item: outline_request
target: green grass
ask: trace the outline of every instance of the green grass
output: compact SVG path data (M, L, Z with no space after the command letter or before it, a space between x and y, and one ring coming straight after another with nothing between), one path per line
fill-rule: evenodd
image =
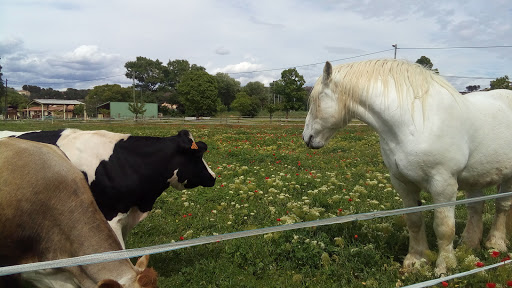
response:
M136 135L166 136L175 134L179 129L189 129L196 140L206 142L210 148L204 157L218 177L215 187L179 191L168 189L157 201L151 214L133 230L127 241L128 248L133 248L166 243L205 236L365 212L402 208L402 203L390 183L388 172L381 159L377 134L365 126L349 126L336 134L325 148L318 150L307 149L301 139L302 125L189 125L185 124L173 125L125 122L53 122L24 122L0 122L0 130L22 131L40 129L48 130L69 127L87 130L102 129ZM403 216L392 217L298 230L227 241L152 255L150 263L160 274L159 287L395 287L433 279L433 263L414 273L403 274L401 264L408 250L408 236ZM450 281L448 287L485 287L487 282L495 282L505 287L507 281L512 279L509 266L484 273ZM488 265L498 262L501 258L492 258L486 250L474 251L459 249L457 253L459 264L451 273L472 269L478 260ZM436 248L432 222L432 212L428 212L426 220L430 246L434 252L430 257L434 262ZM465 207L457 207L457 235L461 234L465 221ZM485 225L487 231L492 220L492 204L488 208ZM430 202L428 195L423 194L426 203Z

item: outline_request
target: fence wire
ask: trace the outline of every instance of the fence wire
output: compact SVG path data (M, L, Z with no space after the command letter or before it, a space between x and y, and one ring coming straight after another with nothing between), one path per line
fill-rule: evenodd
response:
M8 275L38 270L92 264L113 261L141 256L151 254L161 253L184 248L218 242L227 240L247 237L304 228L337 224L355 221L365 220L425 211L439 208L459 205L512 196L512 192L496 194L454 201L392 210L378 211L330 218L312 221L263 228L218 235L203 237L182 241L146 247L137 248L93 254L70 258L4 267L0 267L0 276ZM427 287L425 286L412 286L415 287Z

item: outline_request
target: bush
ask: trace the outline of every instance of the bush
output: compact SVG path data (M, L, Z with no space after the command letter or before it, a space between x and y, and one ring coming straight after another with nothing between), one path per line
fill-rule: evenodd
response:
M253 117L255 116L259 113L260 107L257 99L252 98L249 96L244 92L240 92L236 94L235 100L231 103L231 108L239 112L242 116L246 116Z

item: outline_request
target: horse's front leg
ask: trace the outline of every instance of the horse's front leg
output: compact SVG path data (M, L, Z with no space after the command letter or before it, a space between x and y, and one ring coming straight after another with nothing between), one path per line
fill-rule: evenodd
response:
M467 204L468 217L467 219L466 226L462 235L462 243L471 248L476 249L480 248L480 243L482 239L483 228L482 213L483 215L484 202L484 201ZM466 193L466 199L472 198L479 197L483 195L483 190L467 190Z
M455 256L453 246L453 241L455 237L455 206L450 206L448 207L439 208L434 210L434 230L436 235L439 252L438 258L436 262L436 267L435 271L437 275L445 274L448 268L452 268L456 266L457 262ZM456 200L458 185L455 179L447 175L443 176L433 177L429 184L428 189L432 196L434 204L448 202Z
M507 197L503 198L499 198L495 200L495 217L485 244L486 248L492 248L497 250L503 252L507 251L507 247L508 241L506 238L507 217L509 214L510 207L512 203L512 197ZM512 179L510 179L500 185L499 193L509 192L512 191Z
M411 213L404 215L409 233L409 250L407 255L404 260L403 265L404 269L410 269L419 264L424 258L425 252L429 250L425 230L424 220L421 212ZM420 202L420 188L414 184L410 183L403 183L392 175L391 176L391 181L394 187L402 199L404 207L411 207L418 206Z

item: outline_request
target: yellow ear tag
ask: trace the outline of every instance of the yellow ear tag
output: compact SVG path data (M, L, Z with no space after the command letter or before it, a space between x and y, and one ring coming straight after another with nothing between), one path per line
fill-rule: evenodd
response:
M191 148L192 149L198 149L198 147L195 142L193 142Z

